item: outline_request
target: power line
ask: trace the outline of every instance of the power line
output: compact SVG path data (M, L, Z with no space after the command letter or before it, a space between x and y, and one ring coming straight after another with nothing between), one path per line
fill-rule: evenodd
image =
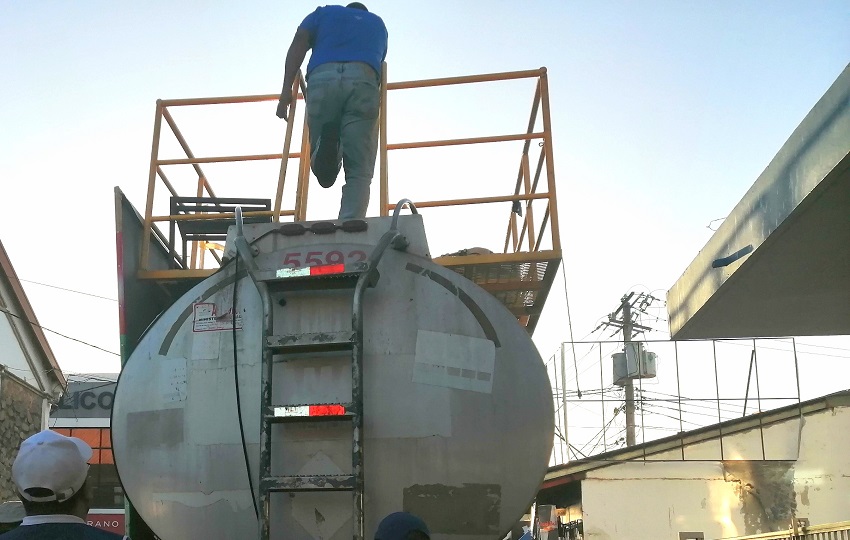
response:
M796 343L798 348L802 346L808 347L823 348L827 349L838 350L847 352L850 351L850 348L842 347L838 347L822 345L813 344L797 341ZM814 354L812 353L805 353L808 354Z
M803 351L797 351L797 356L804 355L819 356L828 357L850 359L850 356L844 355L837 355ZM744 347L750 347L750 343L743 343L743 341L752 341L750 340L719 340L711 340L726 345ZM755 344L759 350L768 350L782 352L790 354L793 353L792 349L785 349ZM757 341L765 341L770 342L779 340L773 339L757 339ZM850 351L850 349L835 348L839 350ZM816 346L814 345L806 345L809 346Z
M87 342L45 327L22 316L16 314L3 307L0 307L0 311L26 322L33 326L67 339L74 341L110 354L116 356L120 356L120 354Z
M574 340L572 325L570 310L570 306L568 294L568 290L565 271L565 266L562 262L561 266L564 283L566 303L569 330L570 334L570 340ZM573 356L574 368L576 377L575 378L576 389L578 397L581 399L582 393L579 387L578 364L576 357L575 347L571 347ZM563 343L560 347L563 355ZM563 371L563 364L562 369Z
M67 391L69 383L103 383L88 389L92 390L113 385L117 383L117 379L114 380L109 378L94 376L89 374L73 373L63 373L67 382L62 388L63 392ZM39 373L46 374L57 371L53 368L41 370L32 370L24 368L20 368L6 365L8 366L2 366L5 370L27 374L34 374Z
M649 414L653 414L664 417L674 420L678 422L691 424L697 428L706 426L704 424L700 423L689 420L683 418L681 419L656 411L647 410L646 413Z
M613 416L601 429L601 430L586 443L582 447L579 451L582 451L599 436L600 438L587 454L590 454L593 452L600 442L601 442L605 439L605 435L607 430L615 420L621 411L621 408L616 408Z
M108 376L100 376L96 374L82 373L74 373L70 372L66 374L66 378L70 380L73 378L75 383L76 382L86 383L91 382L96 382L113 383L117 382L117 378L111 378Z
M679 411L679 409L672 407L663 405L658 402L645 402L643 405L650 408L657 407L661 409L670 411L675 412L680 412L695 416L703 416L715 419L720 418L720 421L724 421L721 415L712 414L693 410L685 411ZM732 417L724 419L727 420L736 418L738 417ZM644 409L648 412L654 412L647 409Z
M81 291L58 286L52 285L30 280L22 279L19 278L19 281L56 289L101 299L110 301L114 302L118 302L118 299L98 295L91 293Z

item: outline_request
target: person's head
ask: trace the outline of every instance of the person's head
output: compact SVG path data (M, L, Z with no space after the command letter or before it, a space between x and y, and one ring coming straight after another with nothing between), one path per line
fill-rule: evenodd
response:
M359 2L352 2L345 6L349 8L357 9L369 12L365 5Z
M67 437L49 430L45 430L30 437L22 442L20 449L12 467L12 479L18 491L27 515L64 514L76 515L85 518L90 502L90 493L86 482L89 469L88 461L92 455L92 448L79 438Z
M420 518L407 512L395 512L387 516L381 521L375 534L375 540L430 540L430 532L424 521Z
M0 534L11 530L20 525L25 515L25 511L21 502L19 501L8 501L0 504Z

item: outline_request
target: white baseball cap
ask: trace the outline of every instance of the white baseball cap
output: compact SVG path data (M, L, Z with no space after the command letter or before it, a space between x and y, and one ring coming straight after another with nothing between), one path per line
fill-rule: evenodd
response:
M22 497L33 502L63 501L68 499L80 490L88 475L89 466L87 462L93 454L91 447L79 438L67 437L53 431L45 430L34 435L23 441L12 467L12 479ZM50 494L35 496L26 492L34 488L49 490Z

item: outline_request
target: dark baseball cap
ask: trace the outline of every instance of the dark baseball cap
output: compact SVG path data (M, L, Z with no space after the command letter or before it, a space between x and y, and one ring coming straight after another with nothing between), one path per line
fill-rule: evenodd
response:
M430 539L430 532L424 521L420 518L407 512L395 512L387 516L381 521L375 534L375 540L406 540L410 532L418 531Z

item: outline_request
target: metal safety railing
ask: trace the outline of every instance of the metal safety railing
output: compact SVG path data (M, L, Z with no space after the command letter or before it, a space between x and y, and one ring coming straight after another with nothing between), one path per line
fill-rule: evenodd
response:
M386 64L382 73L379 142L379 216L388 216L393 207L390 198L389 151L523 141L524 145L518 158L516 180L511 191L470 198L451 198L450 192L431 199L413 201L419 209L498 203L513 203L504 224L479 224L489 231L504 227L505 235L501 253L475 254L457 253L435 259L489 289L531 330L539 314L561 257L547 69L387 83ZM270 209L244 211L245 218L278 222L283 218L306 221L310 181L310 158L308 128L305 115L299 115L302 121L299 151L292 151L296 119L296 110L306 91L299 73L286 126L282 150L278 153L196 156L174 118L172 110L200 106L219 106L276 101L280 98L274 94L233 97L157 100L147 188L139 271L139 278L167 280L204 277L215 271L220 261L217 255L211 269L208 254L221 249L220 240L234 216L233 210L220 204L204 166L210 164L280 161L277 179L268 181ZM536 83L526 130L514 133L453 139L388 142L388 91L494 83L530 78ZM201 199L208 207L177 213L153 213L163 196L179 199ZM190 176L196 177L191 193L179 193L165 172L172 167L191 167ZM183 157L166 159L160 157L163 133L168 129L182 151ZM205 223L198 229L209 230L217 223L223 230L211 241L203 235L188 235L189 241L179 242L173 237L180 232L186 241L189 224ZM293 158L299 160L294 196L284 200L287 171ZM160 244L170 262L168 268L150 264L152 242ZM405 196L403 182L392 181L399 198ZM533 155L531 142L536 142L540 152ZM182 255L174 246L186 244Z
M802 403L797 345L794 338L729 339L721 340L641 340L637 351L652 355L651 361L635 360L630 364L616 355L625 349L624 341L565 342L545 363L551 386L555 413L555 436L550 465L557 466L583 460L590 466L601 461L657 461L714 459L719 461L744 458L759 461L776 459L778 450L770 447L769 427L785 421L802 429L801 417L827 408L827 402ZM634 396L636 444L630 448L624 436L629 426L625 413L626 397L623 368L633 370ZM786 446L782 459L794 459L799 448ZM699 447L706 441L712 441L711 450ZM752 433L752 438L740 438L742 433ZM766 365L770 375L764 374Z
M547 228L547 222L551 220L552 245L560 248L557 211L547 72L545 68L534 70L383 84L384 89L393 90L409 89L493 82L527 78L537 78L537 84L527 128L524 133L520 133L457 139L400 143L386 143L386 111L381 114L381 215L386 215L393 207L388 198L389 188L387 150L423 148L518 141L525 141L520 160L515 189L513 194L474 198L415 201L417 208L504 202L525 203L544 198L547 204L538 233L539 237L535 237L533 209L529 203L520 227L517 217L521 212L511 211L504 248L505 253L520 251L522 244L527 236L527 251L532 252L538 250ZM542 144L534 174L531 174L529 153L531 140L539 140ZM546 171L546 190L538 192L539 183L544 166ZM535 131L539 112L542 117L542 131ZM387 100L383 98L382 105L386 106Z
M392 150L427 148L518 141L526 141L519 160L516 184L513 193L458 199L444 198L414 202L419 209L437 207L505 202L514 202L514 209L508 217L504 253L539 251L545 235L550 234L552 249L560 251L547 72L545 68L534 70L390 83L386 83L386 68L383 72L379 154L380 172L380 216L387 216L394 206L389 200L388 152ZM210 156L196 156L177 124L171 111L177 108L204 105L224 105L276 101L279 95L262 95L210 98L157 100L144 218L145 233L142 247L141 270L149 270L150 234L158 235L153 225L168 222L177 223L185 221L233 219L233 212L155 215L153 209L159 183L172 197L187 196L217 198L210 179L203 169L204 164L280 160L280 166L277 182L269 182L269 188L274 187L273 208L267 211L245 212L245 217L268 217L275 221L288 216L299 222L306 219L309 185L309 141L306 119L303 123L300 150L291 152L297 104L304 96L296 84L293 90L292 110L287 122L283 150L279 153ZM497 82L524 78L537 80L528 126L524 132L481 137L394 143L388 141L386 91ZM180 194L166 174L165 169L174 166L192 166L198 180L193 192ZM164 160L159 156L163 129L167 125L186 157ZM290 159L299 159L296 196L288 207L284 209L283 192ZM192 252L183 270L204 268L198 251L202 243L193 241ZM536 200L544 200L545 208L539 224L535 224L535 215L531 203ZM540 152L532 169L529 153L532 140L540 142ZM524 212L516 207L524 202L526 207ZM543 127L536 130L539 116ZM160 230L158 236L164 240L165 233Z
M502 253L461 253L438 257L434 260L467 278L494 295L531 333L536 325L561 258L547 69L532 70L394 83L382 82L382 88L397 90L489 83L521 79L535 79L536 83L528 123L524 132L499 135L402 143L387 143L386 111L381 113L380 176L381 215L385 215L393 207L389 198L388 150L394 150L502 143L512 141L524 141L513 193L472 198L428 200L414 200L416 207L422 209L442 207L512 202L512 208L507 217L506 232ZM539 200L546 204L537 230L533 202ZM540 149L532 172L531 141L539 141ZM547 233L550 247L542 250ZM383 95L382 108L386 108L387 98Z
M277 160L281 161L274 208L268 211L244 212L245 218L269 217L279 222L281 216L296 216L297 209L281 209L283 186L289 159L299 159L303 154L290 152L295 112L298 99L292 100L292 110L287 123L284 147L281 153L196 157L170 111L171 108L211 105L243 104L279 100L279 95L257 95L230 97L163 100L157 100L147 191L140 259L140 277L161 278L197 277L211 274L214 270L204 270L204 249L215 247L202 240L191 241L191 252L180 268L172 270L150 270L150 251L153 238L157 238L165 245L169 246L169 258L179 259L172 247L175 242L174 238L166 238L163 232L153 225L160 223L178 224L185 221L222 220L234 221L234 212L205 213L199 212L183 214L154 215L153 211L158 178L173 198L181 196L167 176L163 168L167 166L190 165L198 176L194 197L216 199L216 195L201 165L206 164ZM186 157L175 159L163 159L159 157L162 135L163 120L170 129ZM304 95L296 91L302 84L300 71L292 92L300 98ZM302 167L298 179L308 174L309 168Z

